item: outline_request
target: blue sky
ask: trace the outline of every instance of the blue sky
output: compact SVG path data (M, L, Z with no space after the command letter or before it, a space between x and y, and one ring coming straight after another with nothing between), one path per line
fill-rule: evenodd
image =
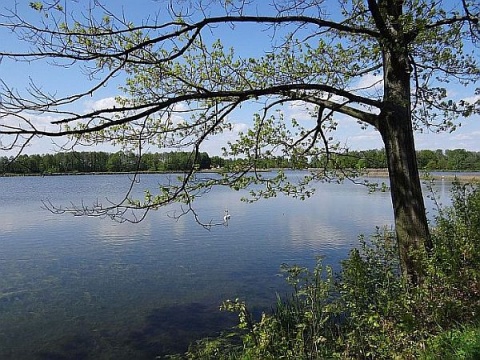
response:
M0 78L22 92L31 79L43 89L53 93L72 92L78 91L92 83L75 68L66 68L52 67L42 62L28 63L18 63L4 58L0 65ZM417 149L447 149L462 148L473 151L480 151L480 118L478 115L467 119L460 119L461 126L453 133L434 134L429 132L417 133L416 138ZM383 147L379 134L371 127L362 131L354 119L340 118L338 129L334 136L337 140L353 149L371 149ZM125 13L128 18L137 21L153 15L157 12L161 14L166 12L166 1L142 0L131 1L123 0L103 1L118 14ZM264 39L260 36L255 36L255 31L246 31L246 27L238 27L234 30L222 33L227 48L233 46L238 53L261 53L265 46ZM203 150L213 155L219 155L221 146L225 145L226 141L235 139L236 131L247 129L251 123L252 114L248 108L236 113L231 120L234 124L235 131L231 133L226 133L210 139ZM123 82L120 78L109 86L102 89L92 97L79 103L76 110L85 110L100 106L100 104L111 104L112 98L119 94L117 87ZM48 153L59 149L50 139L39 139L34 141L30 147L25 150L26 153ZM312 121L303 107L289 106L284 109L286 116L292 116L301 121ZM2 40L1 48L21 50L21 45L5 32L0 32ZM473 99L473 88L467 93L465 89L458 87L452 87L449 91L453 92L458 99L463 98ZM34 11L28 8L28 1L22 1L19 5L19 11L31 18L39 16ZM68 1L66 6L86 6L87 1L80 0L77 2ZM0 8L11 6L10 1L0 0ZM98 150L116 151L114 147L103 147ZM365 78L365 82L371 82L377 79ZM40 121L48 122L51 118L41 118ZM260 7L267 2L257 1ZM61 140L56 140L56 144L62 144ZM149 150L157 151L156 147Z

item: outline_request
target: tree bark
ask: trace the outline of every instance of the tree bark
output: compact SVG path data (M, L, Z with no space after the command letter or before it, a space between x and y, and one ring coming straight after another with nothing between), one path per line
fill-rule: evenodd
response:
M396 46L390 46L384 53L384 95L385 105L381 112L378 128L384 141L388 165L396 232L401 266L403 275L413 284L421 283L424 272L423 260L432 247L416 157L411 113L410 86L410 74L407 47L399 46L397 42Z

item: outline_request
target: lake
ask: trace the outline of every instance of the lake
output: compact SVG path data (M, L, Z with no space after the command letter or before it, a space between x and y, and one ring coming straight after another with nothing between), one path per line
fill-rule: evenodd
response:
M377 226L392 226L392 212L389 192L369 193L365 187L348 182L341 184L318 183L316 193L312 198L301 201L282 196L249 204L239 201L243 194L222 187L197 200L196 209L205 221L221 222L226 208L232 216L227 225L214 227L209 231L200 226L189 215L176 219L171 218L180 207L173 206L150 213L140 224L119 223L106 219L51 214L42 208L42 200L48 200L59 206L120 199L129 185L129 175L86 175L82 176L0 177L0 359L151 359L165 354L185 351L189 341L215 333L236 323L235 315L219 312L219 306L223 300L239 298L245 300L255 312L268 311L275 300L275 293L285 294L288 290L279 272L282 263L314 266L316 256L324 256L327 264L337 265L357 243L358 234L372 234ZM167 180L167 175L141 175L135 189L139 195L144 188L153 188ZM437 186L440 197L447 200L451 184L440 180ZM293 178L301 173L291 172Z

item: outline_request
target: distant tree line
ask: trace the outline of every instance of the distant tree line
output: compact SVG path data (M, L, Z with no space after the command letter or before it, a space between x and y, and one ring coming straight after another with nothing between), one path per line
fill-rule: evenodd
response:
M155 172L171 172L188 170L193 165L201 170L216 168L233 168L241 159L227 159L217 156L210 157L205 151L195 160L190 152L145 153L140 157L132 152L118 152L114 153L100 152L61 152L52 154L34 155L21 155L16 158L0 157L0 173L26 174L116 172L150 171ZM423 170L480 170L480 152L474 152L461 149L453 150L423 150L417 151L417 159L419 168ZM331 154L328 161L330 166L341 168L387 168L386 154L381 148L376 150L352 151L340 154ZM280 155L258 160L258 167L266 169L273 168L314 168L323 167L327 159L318 157L307 159L306 157L286 158Z
M417 163L420 170L455 171L476 170L480 170L480 152L467 151L463 149L445 150L437 149L439 150L420 150L416 152L417 156ZM334 166L346 168L387 168L387 162L384 150L368 150L364 151L353 151L332 156L332 161ZM322 159L318 159L320 164Z
M0 173L27 174L73 173L112 172L157 171L180 171L185 170L194 165L200 169L209 169L212 165L212 160L206 152L200 153L198 159L194 159L190 152L145 153L140 157L132 152L124 152L120 151L115 153L99 152L61 152L52 154L36 155L28 155L24 154L14 158L0 157Z

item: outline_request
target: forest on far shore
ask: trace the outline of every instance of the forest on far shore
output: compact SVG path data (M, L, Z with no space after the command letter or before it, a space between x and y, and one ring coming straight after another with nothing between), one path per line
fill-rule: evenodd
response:
M114 153L102 152L60 152L52 154L30 155L23 154L14 158L4 156L0 157L0 174L47 174L115 172L171 172L189 170L192 165L201 170L222 168L227 170L235 167L243 159L228 159L217 156L210 156L205 152L200 153L196 160L190 152L178 152L146 153L139 157L136 153L119 151ZM419 169L431 171L473 171L480 170L480 152L473 152L462 149L446 150L417 150L417 158ZM339 168L364 168L375 169L387 167L385 152L382 148L373 150L351 151L340 154L331 154L330 165ZM272 157L257 160L257 167L262 169L279 168L299 169L324 167L325 159L316 157L309 158L305 157L290 158L279 156L270 156Z

